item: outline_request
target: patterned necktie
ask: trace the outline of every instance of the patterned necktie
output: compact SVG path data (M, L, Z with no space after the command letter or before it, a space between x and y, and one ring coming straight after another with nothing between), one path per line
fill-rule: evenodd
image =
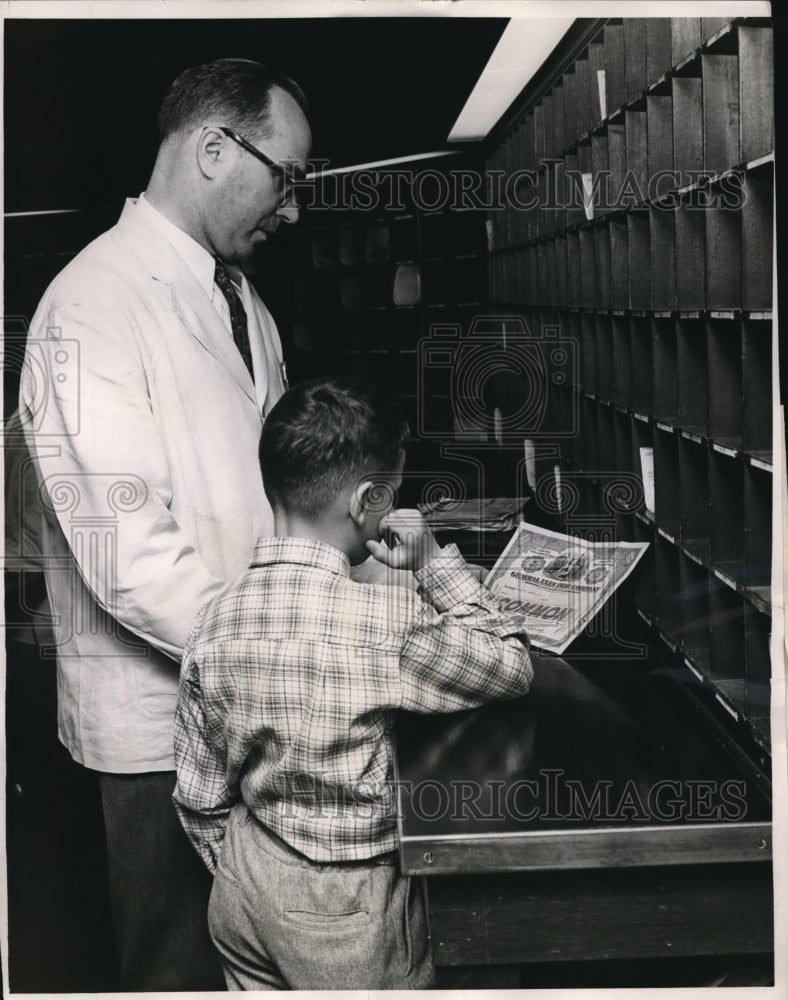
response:
M223 294L228 304L230 315L233 339L244 361L254 382L254 375L250 344L248 333L247 318L242 302L223 263L216 257L214 281Z

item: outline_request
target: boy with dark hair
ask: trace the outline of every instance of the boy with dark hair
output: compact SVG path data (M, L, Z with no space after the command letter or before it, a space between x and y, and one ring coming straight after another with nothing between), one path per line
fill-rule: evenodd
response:
M407 429L386 397L366 384L323 378L286 392L266 419L259 449L264 485L275 514L276 537L259 539L251 566L232 586L200 612L185 650L176 718L176 806L187 833L215 879L209 911L210 930L220 952L229 989L381 989L430 987L434 977L420 882L398 875L395 813L391 806L393 711L448 712L527 692L532 674L521 618L500 613L492 595L470 574L453 544L441 550L418 511L390 510L402 475ZM420 596L405 588L357 584L349 579L349 568L371 554L388 566L413 570L422 588Z

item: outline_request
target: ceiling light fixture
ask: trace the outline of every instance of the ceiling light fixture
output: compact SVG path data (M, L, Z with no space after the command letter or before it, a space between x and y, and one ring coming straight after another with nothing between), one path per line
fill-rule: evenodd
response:
M448 136L448 142L465 142L483 140L539 69L572 24L575 18L538 18L531 16L521 16L510 20L459 116Z

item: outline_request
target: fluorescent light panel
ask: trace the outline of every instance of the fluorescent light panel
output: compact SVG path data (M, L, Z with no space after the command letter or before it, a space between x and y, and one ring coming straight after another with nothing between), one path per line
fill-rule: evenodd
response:
M486 136L540 67L572 24L575 18L536 18L524 16L511 19L447 138L451 142L482 140Z
M425 153L415 154L358 164L310 172L305 175L307 180L318 177L355 172L360 170L392 166L398 164L419 160L443 157L457 154L457 150L445 150Z
M28 211L4 213L4 218L27 217L36 216L81 213L83 209L73 208L75 209L61 209Z

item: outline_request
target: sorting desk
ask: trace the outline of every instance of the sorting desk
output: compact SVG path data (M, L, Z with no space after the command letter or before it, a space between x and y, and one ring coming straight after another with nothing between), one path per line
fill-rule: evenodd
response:
M435 961L440 966L520 966L525 963L688 956L767 954L774 948L769 778L750 767L733 742L667 668L647 660L615 661L534 656L535 677L530 694L520 699L444 716L402 715L396 727L396 749L402 870L426 877Z

